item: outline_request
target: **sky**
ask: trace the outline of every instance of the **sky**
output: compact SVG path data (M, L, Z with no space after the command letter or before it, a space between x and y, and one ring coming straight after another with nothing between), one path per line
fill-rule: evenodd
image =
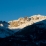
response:
M5 21L9 21L17 19L21 17L30 16L37 14L46 15L46 0L0 0L0 20Z

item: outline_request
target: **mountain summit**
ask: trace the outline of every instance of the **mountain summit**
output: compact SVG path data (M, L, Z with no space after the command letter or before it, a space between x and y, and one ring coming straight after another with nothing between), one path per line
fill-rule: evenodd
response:
M9 26L9 28L13 29L11 28L23 28L29 25L31 25L35 23L43 20L46 19L46 16L42 15L34 15L30 17L22 17L17 20L10 21L7 23L11 24Z

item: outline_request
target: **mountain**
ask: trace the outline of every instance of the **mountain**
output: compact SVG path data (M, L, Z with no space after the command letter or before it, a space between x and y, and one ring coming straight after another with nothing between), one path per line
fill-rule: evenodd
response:
M0 46L46 46L46 16L42 15L36 15L29 17L19 18L18 20L14 20L9 22L5 22L7 23L0 22ZM6 23L7 26L5 26Z
M24 28L19 32L17 32L15 33L15 37L13 39L15 38L14 44L15 42L16 44L14 45L19 44L19 46L21 45L22 46L22 45L25 46L46 46L46 20L43 20L38 22L28 26ZM10 40L12 41L12 39ZM18 42L16 42L16 41L17 41Z
M46 46L46 20L42 20L42 21L37 22L33 24L26 27L25 27L19 31L15 33L15 34L8 37L2 38L0 38L0 46Z
M46 19L46 16L42 15L34 15L30 17L22 17L17 20L10 21L7 23L11 24L9 26L10 29L15 28L20 28L21 29L29 25L31 25L35 23L43 20Z

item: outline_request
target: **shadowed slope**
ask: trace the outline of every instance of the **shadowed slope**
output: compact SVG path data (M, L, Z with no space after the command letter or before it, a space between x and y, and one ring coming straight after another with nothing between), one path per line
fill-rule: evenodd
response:
M0 46L8 46L6 45L10 46L8 45L13 46L46 46L46 20L45 20L38 22L33 24L33 25L28 26L24 28L19 32L18 32L11 36L5 38L1 40L0 38L1 42L0 40ZM2 42L2 40L3 40L3 41Z

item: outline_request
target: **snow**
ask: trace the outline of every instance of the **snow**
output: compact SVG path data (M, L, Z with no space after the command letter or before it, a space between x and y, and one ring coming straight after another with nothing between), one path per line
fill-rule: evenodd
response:
M43 20L44 19L39 20L41 19L37 20L33 21L35 20L32 21L32 20L29 22L23 24L17 27L7 27L10 29L21 29L29 25L31 25L35 23Z
M0 24L0 26L3 26L3 24Z

